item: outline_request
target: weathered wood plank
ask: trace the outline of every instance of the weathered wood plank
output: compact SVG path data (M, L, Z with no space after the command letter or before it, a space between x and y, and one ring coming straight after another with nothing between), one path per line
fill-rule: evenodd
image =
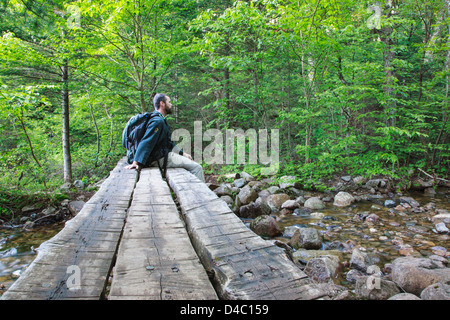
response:
M190 242L189 237L170 193L170 189L162 178L158 168L149 168L141 171L140 178L136 186L117 256L117 260L114 269L109 299L113 300L120 299L182 300L193 299L197 300L206 299L218 299L214 289Z
M322 297L327 294L303 273L288 257L282 249L258 236L245 226L242 222L228 207L225 202L221 200L203 183L183 169L167 169L167 178L172 189L175 193L180 204L182 213L192 242L205 268L215 274L213 282L220 298L227 299L253 299L257 300L270 299L290 300L295 299L314 299Z
M41 245L38 249L38 254L36 258L13 285L3 294L2 299L100 299L104 290L121 234L136 181L136 172L132 170L124 170L125 161L121 160L98 191L86 204L76 217L67 222L65 227L54 237ZM67 269L72 266L79 267L79 288L69 287L67 282L70 276L77 277L76 272Z

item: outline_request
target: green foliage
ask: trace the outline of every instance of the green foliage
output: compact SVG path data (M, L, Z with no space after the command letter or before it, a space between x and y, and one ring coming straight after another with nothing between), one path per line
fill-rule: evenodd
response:
M319 183L341 173L367 176L384 175L399 179L407 176L411 169L418 168L448 178L450 161L449 132L450 51L448 7L442 2L420 2L409 0L394 3L395 8L382 7L381 29L370 29L367 22L375 14L367 8L373 3L350 0L328 1L283 1L279 0L235 1L224 0L202 1L159 0L155 1L55 1L51 4L42 0L30 2L10 1L0 2L1 19L0 24L0 185L7 189L56 190L63 180L61 92L63 88L61 69L67 62L69 69L69 81L64 85L70 95L70 138L74 179L92 183L104 177L124 154L121 144L121 132L127 120L138 112L151 109L151 97L156 92L167 92L177 108L169 120L173 129L184 128L192 132L193 122L202 120L205 128L280 129L280 175L296 175L306 187L325 188ZM214 174L246 171L255 176L261 175L261 165L204 165L205 172ZM69 5L78 6L81 26L73 28L67 22L74 14L68 11Z

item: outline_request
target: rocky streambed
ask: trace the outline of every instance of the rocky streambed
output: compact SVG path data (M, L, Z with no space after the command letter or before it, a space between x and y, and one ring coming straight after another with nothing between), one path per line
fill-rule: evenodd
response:
M226 176L226 182L209 184L211 190L228 203L231 209L256 233L266 239L275 241L284 247L294 262L315 281L339 288L336 299L438 299L450 300L450 199L449 187L432 188L433 182L420 180L415 183L416 189L405 193L395 192L396 186L389 179L369 179L345 176L333 184L331 191L319 192L302 190L301 185L295 182L295 177L286 176L276 182L272 179L256 180L245 172Z

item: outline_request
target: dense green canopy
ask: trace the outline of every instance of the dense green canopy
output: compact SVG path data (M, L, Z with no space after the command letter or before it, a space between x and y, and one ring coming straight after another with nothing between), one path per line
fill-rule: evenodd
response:
M120 142L123 127L131 116L152 108L152 96L157 92L168 93L177 108L169 119L173 130L182 128L194 133L194 121L201 121L204 129L280 129L280 174L295 174L306 184L316 182L338 172L370 176L380 174L400 178L407 177L416 167L443 178L448 177L450 160L449 122L450 2L445 0L392 0L374 4L370 1L340 0L305 0L301 1L263 0L256 1L200 0L119 0L112 1L0 0L0 184L5 188L52 189L67 181L82 179L88 182L101 178L126 153ZM204 164L205 172L233 170L242 163L222 165ZM247 164L246 169L258 175L262 164Z

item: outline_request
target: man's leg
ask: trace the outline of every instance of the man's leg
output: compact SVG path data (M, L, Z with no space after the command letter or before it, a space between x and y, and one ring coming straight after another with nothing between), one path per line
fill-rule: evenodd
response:
M173 152L169 152L168 157L167 164L167 168L183 168L187 170L197 177L200 181L205 182L204 174L201 165L185 157ZM159 160L162 169L163 168L164 162L164 158L163 158Z

